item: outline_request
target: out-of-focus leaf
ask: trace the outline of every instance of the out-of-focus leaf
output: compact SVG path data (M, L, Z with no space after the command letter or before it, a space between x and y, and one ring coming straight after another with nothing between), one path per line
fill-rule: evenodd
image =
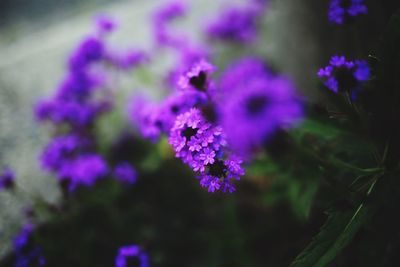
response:
M313 201L315 195L318 189L319 184L317 180L313 179L308 179L305 183L305 181L301 182L297 180L289 184L288 193L288 198L290 202L292 208L297 217L305 221L309 216Z
M314 237L312 241L294 261L292 262L291 267L323 267L330 263L352 240L355 235L374 213L376 208L370 204L362 203L353 211L336 211L332 212L318 234ZM368 192L369 195L374 185L373 183Z

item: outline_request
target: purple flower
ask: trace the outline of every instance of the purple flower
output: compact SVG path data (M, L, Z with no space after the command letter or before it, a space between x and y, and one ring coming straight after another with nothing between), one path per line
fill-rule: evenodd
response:
M238 84L242 85L233 90L223 88L223 96L219 104L221 112L221 123L226 132L228 142L232 149L238 154L245 157L249 157L260 148L279 130L283 128L287 128L292 126L301 120L303 115L302 106L296 96L294 86L288 78L278 76L273 77L268 74L262 76L257 73L254 78L250 73L247 77L238 77ZM244 78L246 82L240 80Z
M115 260L115 267L128 267L128 261L133 258L138 258L140 263L139 267L148 267L149 265L149 259L148 255L141 250L138 245L131 245L129 246L125 246L120 248L118 252L118 254Z
M14 173L10 168L7 167L3 169L2 173L0 173L0 191L5 189L9 189L14 187L14 182L15 178Z
M245 174L245 172L241 165L243 162L239 157L232 155L225 160L217 159L213 163L208 165L206 171L198 177L201 186L207 188L209 192L215 192L220 190L225 193L232 193L236 190L233 181L238 180Z
M158 120L158 106L145 97L141 96L138 96L133 98L128 108L128 113L129 118L133 124L137 127L141 135L145 138L149 139L154 142L157 141L161 134L162 126L162 122Z
M55 171L59 171L66 162L74 158L78 153L87 149L91 144L91 142L77 135L69 134L71 135L59 136L52 139L47 145L43 151L40 158L43 168L47 170Z
M59 99L77 101L81 102L87 99L93 91L95 87L99 85L100 83L99 79L93 75L89 75L89 73L85 71L81 70L82 71L77 71L68 73L56 91L56 98Z
M120 163L114 168L113 175L116 179L124 183L130 184L134 184L136 182L137 178L137 174L134 168L127 162L123 162L121 163Z
M65 162L59 172L61 179L68 179L70 182L69 190L73 191L78 185L91 186L100 178L106 176L108 173L108 168L107 164L102 157L96 154L83 154L72 160Z
M182 159L186 163L190 164L198 159L203 162L200 158L196 158L195 155L202 150L197 147L205 148L209 147L214 149L214 147L220 147L221 145L225 145L225 141L223 137L220 133L218 127L214 127L204 119L198 109L192 108L187 112L182 114L177 117L174 125L171 130L169 140L170 143L174 149L177 157ZM214 137L210 139L210 135Z
M157 10L153 16L153 29L156 42L158 45L163 46L181 47L185 42L185 37L181 36L174 31L174 35L169 29L169 25L173 20L186 14L186 7L182 1L173 1L168 3L163 6L158 10Z
M181 76L178 82L178 87L183 90L190 90L190 89L199 91L204 92L209 89L210 81L210 75L215 71L215 67L211 64L204 60L201 60L195 64L186 72Z
M113 31L117 28L118 24L115 19L105 14L101 14L101 15L96 16L95 21L96 27L100 34L108 33Z
M330 22L337 24L342 24L347 21L351 18L361 14L367 14L368 12L367 6L364 4L364 0L331 0L329 7L328 16Z
M223 137L220 133L218 127L214 127L204 119L198 109L192 108L187 112L182 114L177 117L174 125L171 130L169 141L175 150L177 158L182 158L183 161L190 164L190 162L197 159L193 156L198 153L202 148L211 147L211 148L218 147L225 145L225 141Z
M69 59L69 67L71 71L79 71L86 68L90 64L100 61L103 57L105 49L102 40L94 37L86 37L79 45L76 49L71 55Z
M167 98L159 105L159 109L157 117L158 121L161 122L161 128L164 133L168 135L174 123L177 116L189 110L193 107L201 104L206 101L206 95L200 92L194 91L188 91L186 92L179 92L172 95Z
M253 4L243 7L232 7L223 10L223 13L219 14L218 19L214 21L206 27L206 32L210 38L219 40L236 42L241 43L246 43L251 42L255 40L257 36L258 21L261 15L262 5L251 3Z
M215 158L216 154L215 151L207 147L208 148L204 148L199 154L199 159L204 162L203 163L204 165L213 164L215 162Z
M178 116L170 133L169 141L176 153L176 157L181 158L183 162L187 164L195 171L201 173L199 178L201 186L208 188L209 192L221 191L226 192L234 192L233 180L239 180L240 176L244 175L244 171L241 167L242 160L235 156L229 156L224 160L225 155L223 150L227 144L225 140L224 134L220 126L216 126L206 121L198 109L192 107L189 111Z
M151 102L145 98L139 97L134 98L129 111L130 118L133 123L137 125L143 137L156 141L161 133L168 135L178 115L187 111L194 106L201 104L206 101L206 97L203 93L195 91L190 91L186 92L179 92L172 95L165 99L162 103L158 104Z
M227 93L232 92L238 88L243 88L248 83L249 79L267 78L273 75L272 74L265 64L260 58L254 57L244 57L234 62L225 69L222 74L220 78L219 86L223 93Z
M359 90L363 83L370 79L370 69L367 62L363 60L349 61L348 62L344 56L333 56L330 61L329 65L323 68L318 71L318 76L324 80L325 85L331 90L336 93L343 92L354 92Z
M41 266L45 266L46 261L42 255L42 249L39 247L32 247L31 241L31 236L33 232L33 225L27 223L22 229L18 235L13 239L13 245L16 256L15 266L18 267Z
M204 47L197 45L192 45L187 44L187 45L182 46L177 49L178 54L178 58L176 63L174 64L174 68L170 71L165 79L167 83L171 88L175 88L180 78L182 73L186 72L188 66L192 66L197 63L206 58L209 58L209 51Z
M92 125L95 119L102 113L109 110L112 104L106 102L102 103L81 103L73 101L53 100L49 101L42 101L38 103L35 109L35 114L38 120L49 120L56 124L68 123L70 125L74 127L86 127Z

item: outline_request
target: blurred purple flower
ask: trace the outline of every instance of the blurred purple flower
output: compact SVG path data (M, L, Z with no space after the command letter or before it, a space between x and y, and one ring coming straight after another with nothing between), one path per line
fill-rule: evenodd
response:
M56 124L67 123L71 126L80 128L85 127L92 125L95 119L102 113L109 110L111 108L111 104L106 102L102 103L87 103L85 104L77 102L71 101L63 101L51 100L49 101L42 101L37 104L35 108L35 114L38 120L44 121L45 120L49 120Z
M248 43L254 41L257 37L258 21L260 17L263 5L252 2L246 6L242 7L233 7L225 8L215 21L207 25L206 32L209 37L213 39L225 41L229 41L241 43Z
M103 42L101 39L89 36L82 40L76 49L72 53L69 59L69 67L71 71L79 71L86 68L89 65L95 62L99 61L103 58L105 49Z
M348 91L352 94L360 90L361 85L370 79L370 69L368 64L365 60L347 61L344 56L333 56L330 61L328 66L321 68L318 72L319 77L324 80L324 84L332 91L336 93Z
M118 252L118 254L115 260L115 267L129 267L128 263L129 259L134 258L138 258L140 267L148 267L149 265L149 259L148 255L141 250L138 245L131 245L129 246L125 246L120 248Z
M14 187L15 180L15 176L13 171L10 168L6 167L7 168L4 168L0 174L0 191L2 190L9 189Z
M270 71L263 61L259 58L255 57L245 57L235 61L226 68L223 72L220 78L219 85L220 89L225 93L232 92L238 88L243 88L247 84L250 79L267 78L272 75Z
M232 90L232 88L222 88L223 92L222 100L218 103L221 111L221 122L223 127L226 131L228 142L235 153L245 157L251 157L252 153L256 151L264 145L266 141L276 133L279 129L291 127L302 119L303 115L302 106L296 95L294 86L290 80L284 77L276 76L274 77L268 73L263 74L255 72L254 74L249 73L247 76L238 76L238 86Z
M137 174L134 168L127 162L123 162L121 163L120 163L114 168L113 175L114 178L124 183L130 184L134 184L136 182L137 178Z
M195 90L205 92L209 89L210 81L210 76L215 70L215 66L204 60L200 60L191 66L192 67L181 76L178 81L178 87L182 90Z
M42 254L42 249L39 247L32 247L31 241L31 236L33 232L33 228L34 228L32 224L25 224L18 235L13 239L13 246L16 256L15 267L43 266L45 266L46 261Z
M61 179L66 179L70 181L69 188L70 191L73 191L78 185L91 186L100 178L105 177L108 173L108 168L107 164L103 158L99 155L95 154L84 154L80 155L72 160L65 162L59 172Z
M60 171L64 164L72 159L80 152L84 151L91 146L91 142L77 135L71 134L70 135L58 136L53 138L47 145L43 151L40 158L43 168L47 170L56 171Z
M158 120L158 105L147 98L142 96L135 96L130 103L128 107L128 116L133 125L137 127L140 133L144 138L149 139L154 142L157 141L161 134L162 128L162 122Z
M172 1L162 6L154 13L153 18L153 27L154 37L157 44L161 46L167 46L178 47L182 46L182 43L185 43L185 38L176 33L176 30L172 35L172 31L169 30L169 25L173 20L186 14L186 7L182 1Z
M108 33L113 31L117 28L118 24L116 20L113 18L105 14L101 14L95 17L95 23L96 27L100 34Z
M367 6L364 4L364 0L331 0L329 7L328 16L330 22L337 24L342 24L347 21L351 18L361 14L367 14L368 12Z

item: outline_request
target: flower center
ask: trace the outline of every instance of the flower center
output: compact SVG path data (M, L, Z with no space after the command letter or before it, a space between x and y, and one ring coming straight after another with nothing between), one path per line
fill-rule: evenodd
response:
M129 267L139 267L140 265L140 259L136 256L128 256L130 257L126 257L126 266Z
M199 76L194 76L190 78L189 82L192 86L201 91L205 91L206 81L206 73L204 71L200 71L198 75Z
M352 1L350 0L342 0L339 5L344 9L346 9L346 10L350 8L352 4Z
M265 96L252 96L246 100L246 108L249 114L252 115L256 115L260 113L264 110L268 103L269 102L267 97Z
M213 176L218 177L226 177L226 171L227 173L226 167L223 162L224 161L218 160L216 160L213 164L209 166L208 173Z
M173 114L177 114L178 113L180 109L178 105L175 105L171 106L171 111Z
M352 70L344 67L339 67L341 68L338 68L335 74L335 77L338 82L339 91L347 90L351 90L351 89L356 87L357 85L357 81L355 78Z
M188 140L198 132L198 129L196 128L187 127L184 131L182 131L181 135L185 137L186 137L187 141Z

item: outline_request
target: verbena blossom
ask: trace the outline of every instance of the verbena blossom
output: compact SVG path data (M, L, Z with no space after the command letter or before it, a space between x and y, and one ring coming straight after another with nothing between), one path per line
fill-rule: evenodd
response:
M41 247L33 246L31 239L31 236L33 232L33 225L27 223L22 229L18 235L13 239L13 246L16 258L15 267L43 266L45 267L46 261L42 254L42 250Z
M130 184L134 184L136 182L137 178L137 174L134 168L127 162L121 162L114 168L113 173L113 177L118 180L124 183Z
M173 67L167 74L165 80L168 86L175 89L180 79L182 74L186 71L188 66L192 66L197 63L208 58L210 53L207 48L201 45L197 44L196 45L187 43L186 45L183 45L176 49L177 56L176 61L173 65Z
M72 53L69 59L69 66L71 71L79 71L85 69L88 65L101 60L104 55L105 47L102 39L95 37L89 36L82 40L78 47Z
M249 66L245 66L246 76L236 76L238 86L232 87L221 87L222 95L218 103L221 113L221 124L226 132L228 142L233 151L246 158L251 157L253 153L262 148L274 135L277 131L291 127L300 121L303 116L302 106L296 94L294 85L288 78L281 76L275 76L269 73L260 71L260 66L256 66L256 71L247 73ZM221 84L225 85L229 85L234 81L224 82L222 80ZM237 67L233 67L234 72L240 72ZM230 80L235 76L225 74Z
M204 60L200 60L200 61L196 63L187 71L181 76L178 82L178 87L183 90L195 90L205 92L209 89L210 85L210 78L211 74L215 71L215 66Z
M208 188L208 191L211 192L219 191L231 193L235 191L235 186L233 182L239 180L245 173L244 169L241 166L243 160L236 156L232 155L225 160L218 158L210 164L207 165L207 169L197 177L200 181L200 185L203 187Z
M224 149L227 144L222 127L212 124L204 119L199 109L193 108L188 111L178 116L173 127L170 132L169 141L173 148L177 157L190 166L195 171L200 173L199 178L201 186L208 188L209 192L221 191L224 192L232 192L235 190L233 180L239 180L240 176L244 175L244 171L239 165L243 162L235 156L228 156Z
M68 134L70 135L57 136L52 139L46 146L43 151L40 158L42 167L47 170L58 172L62 169L64 164L69 161L76 157L78 154L88 150L92 146L92 142L76 134Z
M186 92L178 92L168 97L160 103L156 103L140 96L135 97L132 102L129 111L129 116L133 124L137 126L142 136L153 141L157 141L161 134L169 135L170 130L174 124L175 120L178 115L187 111L194 106L204 103L206 100L206 96L202 93L195 91L190 91Z
M68 189L73 190L80 185L88 186L92 186L98 179L106 176L109 170L106 162L100 155L92 153L93 154L82 154L71 160L64 162L58 174L61 180L67 180L69 185Z
M345 56L333 56L330 60L329 65L320 69L318 72L318 76L324 81L325 86L332 91L336 93L343 92L349 92L353 97L356 96L357 92L361 90L363 84L370 79L370 69L368 63L364 60L358 60L352 61L346 60Z
M157 122L158 110L158 105L146 97L142 96L135 96L131 101L128 108L128 116L133 125L137 127L141 136L154 142L158 140L162 132L161 122Z
M108 166L104 159L99 155L93 153L93 142L88 139L75 134L69 134L71 135L57 136L50 141L43 151L40 159L43 168L55 173L60 181L67 181L69 191L74 190L78 185L91 186L100 178L106 176L108 173Z
M15 182L15 178L14 173L10 168L6 167L7 168L4 168L0 174L0 191L3 190L13 188Z
M330 22L337 24L342 24L354 17L361 14L367 14L368 10L367 6L364 4L364 0L331 0L329 7L328 16Z
M267 78L272 75L271 71L261 59L256 57L245 57L235 61L231 64L223 71L219 80L219 86L224 93L234 92L238 88L243 88L247 83L251 79L257 79L260 77Z
M219 40L236 42L239 43L246 43L253 42L257 37L258 24L264 5L255 2L251 2L245 6L241 6L224 8L223 10L216 20L207 25L206 32L210 38Z
M103 34L108 33L113 31L117 28L118 24L116 20L113 18L105 14L101 14L95 17L95 24L100 34Z
M135 245L132 245L128 246L124 246L119 249L118 254L115 260L115 267L126 267L130 266L129 264L133 259L137 259L139 261L139 265L137 266L144 267L148 267L149 265L149 258L147 254L141 250L139 246Z
M166 46L179 47L185 42L185 38L177 33L177 31L171 31L169 27L171 22L177 18L186 15L186 7L182 1L171 1L162 6L154 13L153 18L153 30L156 43L161 46Z

